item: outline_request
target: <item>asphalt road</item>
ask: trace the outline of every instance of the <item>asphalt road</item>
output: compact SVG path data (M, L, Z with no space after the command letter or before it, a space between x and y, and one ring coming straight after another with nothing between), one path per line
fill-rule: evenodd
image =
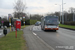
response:
M46 43L39 38L40 37L35 36L33 32L32 33L31 28L34 26L29 26L23 29L24 34L23 35L27 45L28 50L52 50L52 48L45 44Z
M0 38L4 36L3 31L3 29L0 29ZM7 33L11 32L10 31L10 29L7 29Z
M56 50L75 50L75 31L70 30L62 28L58 28L60 29L56 32L50 31L45 31L41 30L41 27L39 26L35 26L32 28L29 29L32 30L36 35L37 36L39 37L50 46Z

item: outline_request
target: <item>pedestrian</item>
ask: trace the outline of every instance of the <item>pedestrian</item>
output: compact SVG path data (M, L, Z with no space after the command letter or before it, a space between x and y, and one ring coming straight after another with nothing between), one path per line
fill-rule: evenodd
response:
M7 31L7 27L5 26L3 30L3 33L6 37Z
M13 32L13 24L11 29L12 29Z

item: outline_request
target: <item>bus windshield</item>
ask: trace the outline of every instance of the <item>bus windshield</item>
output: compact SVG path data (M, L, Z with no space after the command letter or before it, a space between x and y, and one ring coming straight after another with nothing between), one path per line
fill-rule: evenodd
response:
M45 24L48 25L54 24L58 24L58 18L46 18Z

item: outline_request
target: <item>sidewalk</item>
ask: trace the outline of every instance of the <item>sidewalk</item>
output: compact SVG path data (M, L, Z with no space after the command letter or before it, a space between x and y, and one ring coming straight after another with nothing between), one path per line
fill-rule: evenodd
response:
M31 30L30 32L30 27L32 27L31 26L27 27L23 29L24 35L24 39L26 40L27 44L28 50L52 50L49 48L43 43L34 35L33 35Z

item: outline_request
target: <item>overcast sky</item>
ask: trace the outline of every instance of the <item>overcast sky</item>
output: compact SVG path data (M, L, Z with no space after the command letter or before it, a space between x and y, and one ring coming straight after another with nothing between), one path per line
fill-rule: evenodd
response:
M26 2L27 10L25 11L23 11L31 14L42 14L49 13L57 11L61 11L60 10L59 4L60 5L62 4L62 0L22 0L25 5ZM12 14L14 11L13 7L14 9L14 3L18 0L0 0L0 16L4 15L5 16L9 15L7 14ZM71 7L75 7L75 0L63 0L65 4L66 3L65 5L64 3L64 10L66 10L66 11ZM58 4L59 5L56 5L54 4Z

